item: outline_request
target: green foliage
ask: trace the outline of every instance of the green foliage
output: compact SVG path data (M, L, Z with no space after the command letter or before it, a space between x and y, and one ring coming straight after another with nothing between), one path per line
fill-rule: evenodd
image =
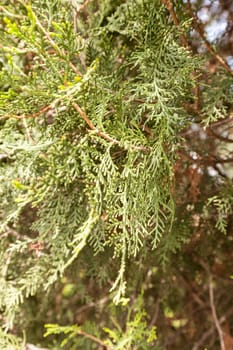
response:
M157 338L156 331L155 327L148 328L147 322L145 321L146 313L142 308L142 301L140 297L136 308L136 312L132 320L130 318L132 310L129 310L128 319L126 326L124 331L119 329L119 327L114 330L105 327L104 330L109 335L110 339L108 341L110 344L110 349L116 349L116 350L137 348L140 349L145 349L152 348L153 343Z
M127 258L136 257L145 242L151 242L152 249L156 247L164 231L171 227L174 213L170 187L177 130L185 125L181 104L191 85L187 78L195 67L195 60L176 43L177 35L173 27L168 25L163 7L159 3L139 2L120 5L104 26L92 28L89 38L80 37L77 44L67 18L67 13L63 7L58 22L51 18L41 22L48 11L45 7L43 17L39 18L35 11L36 3L31 6L20 3L22 13L20 18L3 18L5 25L5 36L17 42L16 48L23 45L24 49L33 52L31 74L27 75L22 71L16 73L21 86L17 95L3 100L3 108L11 115L31 114L45 104L51 106L44 119L40 118L24 119L13 125L20 139L12 142L6 132L11 119L4 121L1 151L15 161L5 168L13 173L7 175L7 183L13 182L9 190L14 208L9 214L3 213L6 218L4 226L19 216L23 208L28 204L36 215L32 228L37 234L36 239L28 238L22 243L20 249L26 251L30 242L43 242L45 250L35 266L30 257L25 265L18 282L22 286L20 294L13 300L4 303L9 310L27 295L33 295L42 285L46 289L77 257L88 241L96 253L112 247L115 258L120 257L120 269L112 290L116 290L115 301L119 302L124 295L126 286L124 278ZM98 130L117 141L109 142L106 136L102 138L93 131L86 133L84 121L72 107L72 101L78 101ZM88 67L78 66L76 55L85 55L85 49L95 38L96 57ZM11 244L10 251L13 256L19 252L17 241ZM81 77L72 70L71 61L75 60L76 69L82 71ZM43 282L45 270L49 260L52 264L51 269L46 272L46 286ZM144 18L139 27L130 25L137 18ZM148 139L143 131L145 127L149 127L151 135ZM51 126L45 127L50 113L53 119ZM132 51L126 49L126 42L131 42ZM9 91L15 91L16 87L13 81ZM48 57L48 50L52 50L53 54ZM166 79L168 73L174 78ZM119 66L116 56L122 61ZM178 58L174 61L175 52ZM137 99L143 100L138 104Z
M45 337L52 335L57 335L64 334L65 338L61 342L61 347L65 347L69 342L69 349L81 349L80 345L87 347L90 340L104 346L109 350L152 349L157 349L152 345L157 338L155 327L148 328L146 320L146 312L142 308L142 296L140 296L134 305L128 308L127 320L123 330L115 320L115 328L111 329L107 327L103 327L103 331L109 335L109 339L105 340L98 339L96 334L94 335L87 333L83 328L76 325L70 326L60 326L56 324L46 324L45 326L46 330ZM78 335L87 339L88 340L87 344L83 343L79 344L77 337Z
M1 321L5 330L12 330L17 326L17 335L26 327L33 341L40 342L41 334L32 335L30 321L35 319L33 303L43 304L39 319L48 321L46 335L58 335L67 335L61 345L67 347L69 343L80 348L93 349L93 336L101 340L110 349L158 349L155 328L147 322L157 294L152 294L145 306L140 295L143 286L145 292L164 283L168 291L171 282L179 278L172 265L176 256L181 266L192 269L196 262L190 263L188 253L179 254L183 247L202 235L205 219L210 233L216 229L227 235L232 213L232 187L229 181L211 180L207 170L213 163L214 156L204 165L205 157L214 145L212 141L203 148L203 154L198 154L200 140L187 140L183 135L195 122L204 125L204 131L213 123L228 117L232 102L232 81L222 68L215 75L205 71L206 53L201 54L181 44L183 34L191 41L192 23L181 0L173 3L181 21L177 24L163 1L156 0L40 1L9 0L0 5L0 172L0 299ZM102 309L104 322L97 311L96 319L88 315L80 324L67 306L70 302L75 311L85 301L91 308L96 307L95 298L105 299L118 305L107 311ZM21 343L17 338L2 332L0 336L0 344L7 349L20 349ZM173 323L181 329L183 317L178 314ZM173 290L175 300L183 297L176 285ZM161 268L170 267L167 283ZM45 312L46 300L56 312ZM61 308L65 312L64 323L57 309ZM196 94L197 84L202 95L199 102ZM211 237L210 251L215 244L217 239ZM194 281L198 280L200 274L192 272ZM169 292L164 293L163 302L167 303ZM186 150L186 158L178 155ZM218 245L225 245L219 237ZM84 327L91 328L90 334ZM126 320L123 310L127 310ZM41 330L41 320L37 326Z
M220 198L219 196L216 196L209 198L207 205L212 206L216 209L217 213L217 220L215 226L218 230L225 234L228 233L226 229L228 224L227 219L230 214L232 214L233 200L232 196L230 194L226 194L225 197Z
M25 345L25 342L15 336L10 334L6 334L3 330L0 330L0 345L2 349L7 350L23 350Z

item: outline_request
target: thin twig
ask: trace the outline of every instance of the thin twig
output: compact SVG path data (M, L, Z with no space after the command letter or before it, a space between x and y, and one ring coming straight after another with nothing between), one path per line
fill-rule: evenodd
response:
M67 89L66 94L65 96L60 96L52 101L50 104L42 107L37 112L30 114L26 115L26 114L17 115L9 114L3 115L0 119L11 118L19 119L30 118L36 118L42 115L42 114L51 110L54 110L57 103L62 101L65 97L69 97L69 99L72 95L72 93L76 91L77 87L74 86L73 88ZM64 110L64 107L66 106L64 106L60 108L60 110Z
M36 13L33 13L36 23L36 24L41 31L43 33L47 40L54 49L59 55L61 58L66 59L66 53L62 50L60 48L55 42L52 38L49 32L45 29L40 21L35 14ZM68 62L70 67L77 75L82 76L82 73L76 68L72 62ZM20 0L17 0L24 6L25 6L24 2Z
M11 262L11 258L12 258L13 251L9 251L7 255L6 260L2 269L2 276L5 277L7 276L8 268Z
M109 300L109 296L106 296L101 299L97 301L89 303L89 304L81 306L76 312L75 314L76 316L91 308L94 308L102 306Z
M80 330L79 329L78 334L82 335L87 338L94 341L95 342L99 344L105 348L106 350L110 350L110 347L104 342L98 338L90 334L85 332L85 331Z
M195 112L198 112L200 105L200 88L197 80L198 76L196 72L193 72L192 75L192 79L196 82L194 90L194 103L193 107ZM180 22L174 8L173 4L171 0L161 0L161 2L165 5L171 16L176 27L180 30ZM180 39L182 44L184 48L191 50L189 43L185 35L181 32L180 35Z
M5 6L0 6L0 11L4 12L7 16L19 19L22 19L23 17L24 16L14 14L14 13L9 12L6 8L3 7Z
M36 118L40 116L44 113L48 111L53 108L52 107L51 104L46 106L45 106L40 109L36 112L31 114L25 115L26 114L19 115L7 114L1 117L0 119L11 118L19 119Z
M196 342L195 343L192 349L193 350L199 350L201 347L203 350L203 345L206 340L214 333L215 329L215 325L212 325L210 329L203 333L199 340ZM230 309L229 308L225 315L221 316L221 318L219 320L220 325L224 323L226 321L227 317L231 316L233 312L233 308Z
M203 28L199 22L199 21L196 14L194 12L191 5L190 0L188 0L187 4L188 8L190 14L193 19L193 21L196 31L197 31L204 42L207 49L216 60L232 75L233 75L233 71L223 57L218 54L213 48L207 39Z
M156 302L152 318L151 319L149 326L149 330L150 329L156 324L158 318L160 306L160 303L161 301L159 297Z
M82 118L90 128L92 130L99 136L112 143L117 145L122 146L120 141L117 140L113 138L106 133L102 131L99 130L92 122L88 117L87 115L80 107L77 103L73 102L72 105L75 110L79 113ZM143 151L146 152L150 151L150 148L149 148L142 146L131 146L131 149L139 151Z
M194 287L184 275L180 274L180 276L182 279L187 288L195 301L201 308L204 308L205 307L205 303L198 294L195 287Z
M35 17L36 19L36 23L37 25L43 33L52 47L53 47L55 51L57 51L59 55L63 58L67 56L66 55L64 51L59 48L59 47L54 41L51 37L50 35L45 29L37 17ZM72 70L77 74L80 76L82 76L82 73L76 68L72 62L69 62L69 65Z
M165 5L171 16L175 25L175 26L179 28L180 25L179 20L174 9L173 4L171 0L161 0L161 2ZM185 47L189 47L189 45L188 41L183 33L181 33L180 36L181 41L183 46Z
M195 163L206 166L212 166L216 164L232 163L233 162L233 158L228 158L224 159L220 158L213 154L209 154L209 156L207 157L202 157L199 153L199 158L196 159L194 158L184 150L178 150L178 152L177 153L188 160L189 160L193 163Z
M232 115L230 115L226 117L215 122L211 123L211 127L213 128L214 127L219 128L217 127L222 127L222 125L227 124L231 122L233 122L233 118Z
M223 337L223 333L220 325L220 321L218 319L215 305L214 300L213 282L211 278L210 277L209 286L209 295L210 303L212 314L213 319L215 324L215 326L218 332L221 348L221 350L226 350L224 341Z
M224 142L231 143L233 143L233 139L228 138L221 135L220 135L213 130L214 129L210 127L209 129L208 129L211 134L218 139Z
M54 41L50 35L45 29L37 17L35 16L37 26L38 26L47 39L47 40L54 49L60 56L64 56L64 54L57 44Z
M197 114L200 108L200 104L201 92L198 80L198 77L196 73L193 73L193 77L196 82L194 89L194 97L195 95L194 102L194 106L193 104L194 110Z

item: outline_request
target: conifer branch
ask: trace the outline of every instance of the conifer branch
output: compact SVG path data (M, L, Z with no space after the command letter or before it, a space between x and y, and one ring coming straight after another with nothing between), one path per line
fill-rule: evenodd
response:
M194 103L193 107L196 113L199 109L200 105L200 88L197 79L197 75L194 71L192 74L192 78L195 82L196 79L196 83L194 89L194 94L195 98L194 99ZM180 23L177 15L174 9L174 8L173 4L171 0L161 0L164 5L165 5L171 16L176 27L179 29L180 25ZM188 49L190 49L190 46L188 41L186 37L183 33L180 33L180 39L183 46L184 47Z
M12 334L1 333L5 349L13 343L27 350L41 350L50 346L35 337L35 345L27 343L32 327L26 330L25 339L16 338L19 317L24 312L26 323L33 321L33 327L44 323L43 316L47 315L47 321L52 322L54 312L63 317L63 325L70 321L70 308L73 304L82 306L73 312L73 319L85 325L89 315L93 314L92 332L75 326L50 325L47 335L54 333L57 347L62 332L65 345L86 347L93 341L93 347L104 350L126 347L132 349L154 346L153 325L159 328L161 346L174 341L174 332L163 328L168 315L160 315L159 301L164 294L158 283L164 277L160 268L147 266L153 259L168 267L179 257L181 264L191 252L191 277L203 276L204 285L193 284L186 263L181 280L179 270L173 269L174 285L170 294L186 291L188 304L177 330L186 334L185 343L191 342L196 350L204 346L211 347L211 334L214 342L224 341L226 350L228 333L215 304L222 292L209 285L208 253L213 246L216 258L211 268L215 276L223 271L228 274L228 237L213 233L229 231L232 225L232 195L230 177L232 154L225 154L218 146L222 141L231 142L231 115L232 107L231 74L216 74L216 68L224 70L217 61L211 72L203 73L212 58L198 33L193 37L188 34L195 27L185 2L172 0L150 1L120 0L116 2L99 0L72 0L52 3L47 1L12 0L0 7L3 13L0 29L3 39L0 49L3 54L0 64L1 87L0 106L1 111L0 150L0 220L2 224L0 304L3 311L2 322L5 327L12 330ZM41 291L45 291L55 283L57 287L50 291L54 302L39 314L35 324L33 316L37 308L30 296L37 295L38 304L44 300ZM197 328L194 335L187 332L190 322L197 321L206 318L205 328ZM221 308L227 325L225 310L230 310L230 295L224 290ZM203 261L199 261L198 243L209 246ZM113 320L105 336L99 335L109 319ZM146 294L138 299L138 282L143 281L142 286ZM107 307L113 300L121 309ZM155 292L150 287L151 282L159 288ZM212 233L208 237L204 234L206 228ZM190 0L194 13L196 9L194 3ZM165 304L170 306L170 300L165 298ZM201 265L206 270L205 276L201 270ZM154 305L147 317L145 313ZM67 313L62 311L68 304ZM181 247L189 242L187 249Z
M77 103L73 102L72 104L73 108L77 111L82 118L90 128L92 130L99 136L108 141L112 143L117 145L122 146L121 142L113 138L106 133L101 131L96 127L94 125L87 115L80 107ZM138 151L140 151L149 152L150 150L149 146L148 148L143 146L131 146L130 148L133 150Z
M64 58L66 56L65 52L60 49L59 47L54 41L51 37L50 35L45 29L37 17L35 16L37 25L41 30L47 39L50 44L54 49L60 56L62 58ZM82 76L82 74L74 65L71 61L69 61L69 65L72 70L77 74L80 76Z
M1 6L0 7L0 11L1 11L7 15L8 16L13 18L22 19L23 17L22 15L18 15L11 12L6 9L5 7Z
M41 31L44 35L49 43L61 58L63 59L66 57L66 53L62 50L61 50L59 46L55 43L50 34L44 27L34 12L33 11L33 15L35 19L36 24ZM82 76L82 74L75 66L71 61L69 61L69 65L73 72L79 75L80 76ZM24 2L20 0L17 0L24 6L25 6Z
M47 112L52 109L52 104L45 106L40 109L36 112L31 114L23 114L19 115L7 114L1 117L0 120L2 119L9 118L21 119L36 118L40 116L46 112Z
M109 296L106 296L104 297L99 300L92 302L89 303L89 304L81 306L82 307L78 308L75 314L76 316L89 309L92 308L103 306L108 300L109 302Z

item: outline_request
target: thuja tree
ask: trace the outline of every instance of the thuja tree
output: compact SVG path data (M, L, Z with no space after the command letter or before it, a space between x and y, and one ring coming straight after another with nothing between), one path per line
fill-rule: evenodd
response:
M1 349L119 349L204 349L231 349L233 341L231 334L233 309L231 304L232 214L232 69L231 20L233 13L231 2L224 1L116 0L3 0L0 10L1 62L0 129L0 212L1 228L0 265ZM212 30L220 23L219 30Z

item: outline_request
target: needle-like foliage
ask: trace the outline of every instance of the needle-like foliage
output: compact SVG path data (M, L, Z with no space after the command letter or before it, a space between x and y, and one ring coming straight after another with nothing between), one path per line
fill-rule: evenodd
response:
M195 89L201 76L201 67L205 59L194 53L183 38L190 30L191 22L186 12L178 23L170 2L143 0L118 1L106 0L91 1L35 0L30 1L10 0L1 4L0 31L1 40L0 101L0 154L1 158L0 191L1 246L0 251L0 307L3 312L3 324L10 329L21 312L21 306L28 298L50 290L70 270L86 264L89 271L93 262L98 280L106 280L114 302L126 304L128 295L127 282L131 273L128 267L133 261L141 259L154 251L158 251L158 261L168 261L168 253L176 251L190 234L177 220L175 182L177 152L183 141L181 132L190 125L197 116L186 107L196 103ZM226 72L220 74L221 84L217 80L203 86L203 106L198 117L202 114L205 126L227 115L227 105L232 97ZM219 218L216 224L225 234L227 227L225 216L231 213L231 196L222 201L215 196L206 203L205 210L213 206L217 207ZM127 349L122 345L114 348L114 334L108 329L111 340L105 342L110 349ZM139 318L135 324L144 332L145 326ZM112 266L108 272L103 270L102 263ZM146 349L143 338L140 334L141 349ZM222 99L222 91L226 91L226 103ZM182 2L177 1L177 14ZM146 336L155 339L150 332ZM132 344L127 339L125 344Z

